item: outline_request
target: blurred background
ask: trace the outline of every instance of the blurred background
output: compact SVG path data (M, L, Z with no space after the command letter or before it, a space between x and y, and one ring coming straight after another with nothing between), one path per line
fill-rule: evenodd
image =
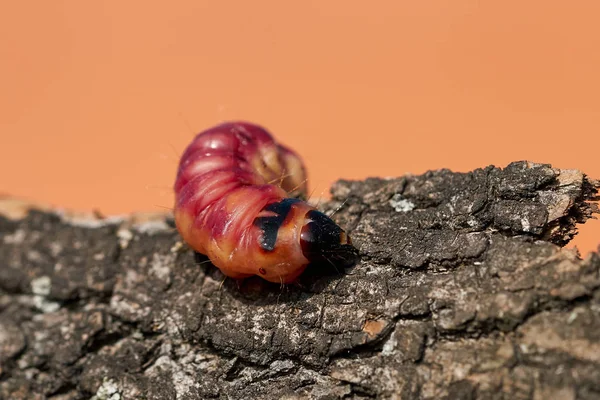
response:
M195 0L168 2L116 1L86 2L73 1L3 2L0 6L0 192L76 210L98 209L104 214L160 210L173 204L171 189L178 158L195 133L224 120L243 119L262 124L304 157L315 196L327 196L330 183L339 178L360 179L370 176L395 176L441 168L463 171L525 159L564 168L576 168L595 178L600 178L598 138L600 130L600 2L594 0L573 2L543 0L489 2L460 0L402 1L205 1ZM575 243L584 255L600 243L600 221L593 220L582 226Z

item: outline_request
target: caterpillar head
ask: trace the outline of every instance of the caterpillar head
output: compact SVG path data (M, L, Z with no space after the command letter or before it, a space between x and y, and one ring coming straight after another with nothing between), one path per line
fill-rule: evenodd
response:
M306 215L305 223L301 231L300 242L304 256L312 263L330 263L336 266L348 267L356 263L359 258L358 251L352 244L349 236L331 219L324 214L315 210L311 210Z

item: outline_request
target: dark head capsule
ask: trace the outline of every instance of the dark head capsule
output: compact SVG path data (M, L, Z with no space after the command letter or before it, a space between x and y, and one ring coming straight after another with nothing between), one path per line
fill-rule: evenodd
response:
M306 222L302 229L300 241L304 256L312 263L330 263L336 266L347 267L355 264L358 260L358 251L352 244L349 236L332 220L324 214L315 210L311 210L306 215Z

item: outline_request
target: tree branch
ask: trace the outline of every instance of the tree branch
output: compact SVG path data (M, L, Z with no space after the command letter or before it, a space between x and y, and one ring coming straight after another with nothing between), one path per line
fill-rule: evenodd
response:
M278 286L254 277L241 283L226 279L209 263L197 264L193 252L182 245L169 217L82 218L43 209L16 216L26 205L7 201L0 205L0 276L0 398L108 399L305 398L464 399L473 398L600 399L600 257L596 253L581 261L575 251L559 248L574 236L577 226L599 210L594 202L599 185L578 171L553 169L548 165L519 162L502 169L490 167L463 174L444 170L393 179L337 182L332 188L333 199L322 207L330 213L345 202L334 218L349 231L363 261L341 275L331 271L308 270L297 285Z

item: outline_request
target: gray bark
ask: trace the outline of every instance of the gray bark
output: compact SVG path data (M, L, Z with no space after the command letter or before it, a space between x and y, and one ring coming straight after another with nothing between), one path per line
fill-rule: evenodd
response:
M82 219L44 209L16 218L6 205L0 221L0 399L197 399L219 398L242 399L366 399L600 399L600 255L593 254L582 261L574 250L561 249L576 233L576 226L598 210L593 202L599 185L578 171L553 169L548 165L519 162L502 169L491 167L462 174L444 170L386 180L338 181L332 188L333 199L321 207L330 212L342 206L333 216L351 235L362 256L361 263L343 272L310 269L296 285L277 286L254 277L240 283L223 277L210 263L198 263L192 251L181 244L169 218Z

